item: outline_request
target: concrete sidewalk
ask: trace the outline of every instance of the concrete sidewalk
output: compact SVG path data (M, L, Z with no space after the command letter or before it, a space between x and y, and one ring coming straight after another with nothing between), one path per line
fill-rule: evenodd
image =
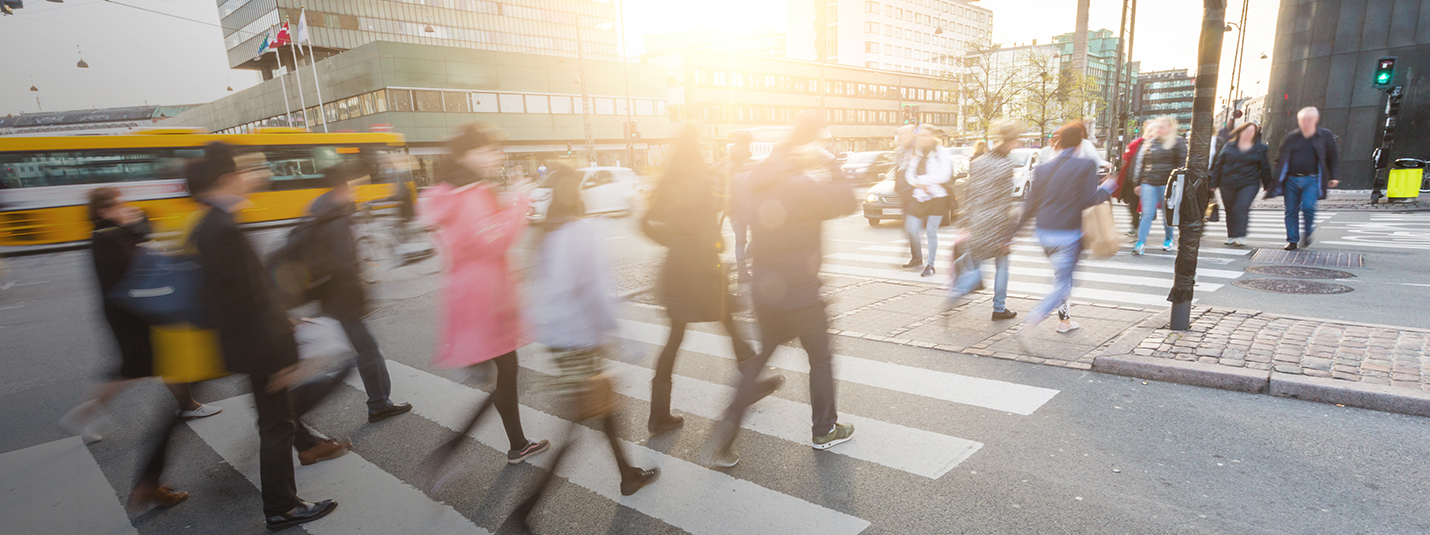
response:
M1216 307L1194 307L1192 328L1185 332L1168 330L1169 309L1149 309L1073 301L1070 312L1081 328L1068 333L1057 333L1054 320L1044 321L1022 345L1012 337L1022 329L1022 318L993 322L990 290L968 297L951 309L945 308L945 289L935 285L826 274L824 294L831 320L830 334L944 351L1231 390L1274 395L1430 417L1430 330L1286 316ZM1008 308L1025 314L1034 308L1042 296L1009 295ZM654 296L649 292L634 296L633 301L658 307ZM740 310L735 317L754 322L751 310Z

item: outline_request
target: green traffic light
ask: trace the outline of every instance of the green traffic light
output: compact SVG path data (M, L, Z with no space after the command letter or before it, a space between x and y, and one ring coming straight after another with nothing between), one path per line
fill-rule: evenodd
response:
M1390 77L1389 73L1380 73L1378 76L1378 80L1382 83L1386 83L1389 81Z

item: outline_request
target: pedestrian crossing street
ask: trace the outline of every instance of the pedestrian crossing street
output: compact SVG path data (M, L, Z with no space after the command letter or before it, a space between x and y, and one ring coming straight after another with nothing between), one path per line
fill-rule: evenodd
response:
M565 481L691 534L801 533L858 534L873 524L853 513L810 502L823 500L818 491L803 496L772 489L780 474L731 475L624 437L623 444L635 465L662 469L661 481L634 496L623 497L605 439L596 429L574 425L576 444L556 472ZM0 455L0 481L6 482L0 515L8 520L7 533L136 533L118 497L127 495L127 488L112 487L79 437L73 437ZM820 453L809 447L810 405L778 395L759 401L743 424L746 431L777 441L786 452L752 451L746 455L793 454L844 457L861 471L885 470L933 483L976 454L983 442L859 415L872 404L841 400L840 420L856 425L855 440ZM354 452L335 460L297 468L299 495L309 499L337 499L341 506L334 514L302 527L310 534L421 533L489 534L487 529L444 502ZM1059 390L932 370L866 358L836 355L836 381L881 389L880 399L896 393L920 397L920 403L961 410L990 410L1005 413L1012 422L1022 422L1057 395ZM388 360L394 400L412 402L415 416L429 421L434 433L458 431L486 394L431 372ZM202 441L256 489L258 484L258 447L252 396L247 394L213 402L225 409L219 415L186 423ZM669 333L664 325L622 319L620 336L627 342L646 345L644 350L620 352L643 356L644 364L610 360L607 368L617 376L618 395L647 402L654 358ZM730 385L677 374L672 407L691 418L717 420L734 393ZM527 404L542 392L522 392L521 418L528 436L562 441L570 422ZM693 330L686 333L682 358L734 363L729 337ZM769 365L784 371L792 385L807 382L808 363L802 350L780 346ZM508 442L494 414L469 436L495 452L504 453ZM532 373L553 374L556 369L541 347L533 345L521 350L521 365ZM529 463L550 471L553 455L534 456ZM347 379L354 392L363 392L355 373ZM53 515L55 510L76 511L74 518ZM203 493L203 485L190 483L184 490ZM547 502L542 508L560 512L561 504ZM376 441L383 428L362 435ZM170 459L196 457L175 450ZM593 526L590 532L606 531L606 526Z
M1152 226L1144 256L1138 257L1131 254L1133 238L1127 238L1127 243L1117 255L1107 260L1082 259L1079 263L1073 295L1074 300L1152 308L1170 306L1166 299L1172 285L1176 251L1161 251L1164 232L1159 218ZM939 232L939 257L935 276L925 278L916 270L899 268L909 260L908 240L898 239L885 243L842 239L834 240L838 246L827 247L822 271L826 273L949 286L952 242L957 227L946 227ZM1220 223L1208 223L1199 256L1197 293L1212 293L1245 274L1241 269L1227 266L1248 256L1255 248L1280 247L1285 244L1285 229L1281 211L1260 210L1252 212L1246 248L1222 245L1226 235L1225 218ZM1010 258L1009 293L1037 296L1045 295L1052 290L1053 270L1042 249L1030 235L1016 238ZM1131 228L1131 216L1122 205L1114 208L1114 218L1120 234ZM991 292L993 271L991 261L984 267L985 285ZM1329 222L1336 213L1318 213L1317 222Z

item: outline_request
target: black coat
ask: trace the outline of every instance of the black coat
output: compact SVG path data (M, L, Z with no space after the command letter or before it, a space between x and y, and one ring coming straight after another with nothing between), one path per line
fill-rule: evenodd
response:
M209 207L208 213L193 232L191 239L198 252L203 274L201 297L207 326L217 330L226 367L229 371L253 375L269 375L297 362L298 354L291 323L278 303L264 266L236 224L232 213L211 204L211 199L201 199Z
M314 219L310 237L316 249L311 257L316 261L316 272L314 276L324 281L314 289L314 295L320 302L325 313L341 321L357 321L367 314L367 302L365 288L359 275L360 267L350 214L356 209L351 202L341 204L334 202L329 194L324 194L313 201L308 209Z
M1188 155L1188 149L1186 140L1178 136L1171 148L1164 148L1160 140L1156 138L1146 140L1142 145L1148 148L1143 156L1143 167L1137 175L1139 183L1155 186L1165 186L1169 183L1172 171L1186 166Z
M118 375L124 378L139 378L152 376L153 350L149 325L135 314L120 306L108 297L109 292L122 280L130 265L139 244L148 240L149 222L145 219L131 225L119 226L107 220L97 220L91 239L92 258L99 288L103 314L113 334L121 356L121 364Z
M1238 188L1256 185L1269 189L1272 179L1268 146L1258 141L1247 152L1242 152L1235 141L1225 145L1214 160L1210 172L1211 177L1210 186L1214 188L1227 187Z
M1312 141L1317 155L1321 186L1318 198L1322 200L1326 198L1329 187L1329 182L1335 179L1339 159L1337 146L1334 135L1330 130L1323 128L1318 128L1318 132ZM1267 190L1266 198L1273 198L1283 194L1283 184L1289 169L1289 160L1290 142L1294 136L1302 135L1298 129L1294 129L1283 138L1279 148L1271 186Z
M796 310L819 304L821 283L818 274L822 260L822 222L852 213L859 206L848 182L837 180L818 182L798 166L797 159L777 152L759 165L751 175L752 204L758 216L751 221L750 257L752 261L754 298L758 306L778 310Z
M719 185L713 174L703 169L691 169L688 175L665 178L652 194L650 209L642 226L650 238L669 250L658 276L656 294L672 320L689 323L719 321L728 313L729 300L728 281L719 254L723 248L719 216L721 207L717 192Z

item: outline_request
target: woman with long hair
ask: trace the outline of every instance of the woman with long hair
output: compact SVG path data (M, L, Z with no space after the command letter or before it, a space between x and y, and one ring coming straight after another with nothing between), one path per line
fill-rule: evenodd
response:
M613 453L620 477L621 495L631 495L659 478L659 469L641 469L631 465L615 433L617 424L610 376L603 371L603 360L613 354L612 340L618 328L614 297L609 288L601 237L595 226L586 218L580 195L581 174L564 165L558 164L551 167L547 182L553 193L546 218L538 228L533 275L530 282L531 312L538 341L548 347L557 371L550 384L567 402L576 419L599 419ZM523 524L541 498L573 443L574 432L556 449L555 458L536 489L510 516L511 523ZM571 423L573 432L579 423Z
M1186 140L1178 135L1176 119L1170 116L1161 116L1156 119L1157 136L1142 143L1139 158L1140 162L1137 177L1140 184L1141 218L1133 254L1144 255L1145 244L1158 211L1164 203L1165 193L1173 171L1186 165L1188 152ZM1163 250L1168 252L1174 248L1175 231L1163 214L1164 237Z
M754 349L741 337L731 314L731 300L725 268L719 256L724 244L720 229L720 183L710 165L705 162L695 126L687 126L675 139L662 176L651 196L651 207L642 222L644 234L669 250L659 273L656 289L657 299L665 306L670 322L669 338L659 357L652 385L651 412L648 424L649 431L656 434L682 427L684 418L671 412L670 405L675 360L688 323L721 322L731 339L736 360L743 362L754 356Z
M1117 184L1114 176L1098 185L1098 162L1080 157L1078 147L1086 135L1082 122L1072 122L1059 131L1055 157L1038 165L1032 188L1020 219L1015 228L1020 228L1030 220L1036 219L1034 236L1044 249L1054 269L1053 291L1029 314L1019 335L1020 342L1032 332L1033 328L1057 308L1059 315L1058 332L1065 333L1078 328L1078 324L1072 321L1067 305L1073 286L1073 277L1082 248L1082 210L1108 200Z
M477 385L488 383L495 367L495 389L476 410L464 430L434 451L428 462L436 477L432 487L435 492L451 473L442 471L451 455L489 407L496 406L510 443L507 460L512 465L549 449L549 440L529 441L522 428L518 404L518 348L527 343L526 328L507 254L525 228L529 198L525 192L500 197L492 181L499 180L501 157L498 145L499 132L488 125L467 125L447 141L448 158L439 169L440 184L423 192L423 219L436 228L435 234L446 260L442 296L443 315L434 366L459 369L464 382Z
M1264 187L1270 188L1272 177L1268 146L1262 142L1259 125L1249 122L1239 126L1231 132L1229 140L1223 147L1212 164L1210 185L1213 190L1219 190L1227 213L1227 245L1244 246L1248 230L1250 207L1258 192Z

